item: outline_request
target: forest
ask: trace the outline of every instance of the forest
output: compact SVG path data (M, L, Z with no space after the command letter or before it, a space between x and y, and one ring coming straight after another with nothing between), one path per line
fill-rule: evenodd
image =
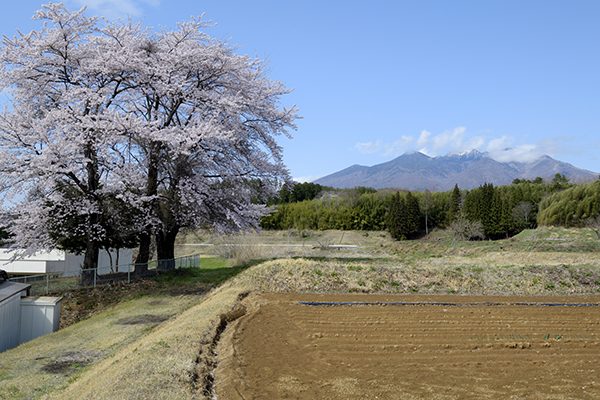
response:
M271 230L325 230L329 229L350 230L388 230L393 237L400 240L416 238L434 228L451 228L466 239L498 239L510 237L524 230L543 225L574 227L584 226L600 214L600 179L589 183L573 184L563 174L556 174L552 180L534 179L515 179L510 185L498 186L487 184L467 191L455 186L453 190L444 192L397 190L387 189L379 190L363 187L348 189L336 189L312 183L301 183L291 186L286 184L279 190L279 199L272 199L270 203L274 208L274 212L262 218L260 227Z

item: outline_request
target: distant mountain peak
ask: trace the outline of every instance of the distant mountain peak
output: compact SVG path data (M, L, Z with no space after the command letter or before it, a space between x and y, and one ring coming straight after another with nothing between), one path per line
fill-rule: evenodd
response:
M458 153L448 153L443 157L464 158L468 158L472 159L477 158L477 159L488 156L488 152L481 152L476 149L471 149L473 150L470 150Z
M406 153L392 160L369 167L356 164L342 170L318 179L314 183L340 188L350 188L360 186L373 187L377 189L390 188L416 190L451 190L456 183L461 189L470 189L487 183L491 183L496 186L509 184L515 179L553 178L557 172L563 174L572 181L591 180L596 180L599 174L580 169L568 164L555 160L548 156L543 156L531 162L502 162L492 159L487 152L481 152L474 149L469 151L456 154L449 153L444 156L431 157L421 152L414 152Z
M472 149L458 154L460 156L484 156L488 154L487 152L481 152L476 149Z

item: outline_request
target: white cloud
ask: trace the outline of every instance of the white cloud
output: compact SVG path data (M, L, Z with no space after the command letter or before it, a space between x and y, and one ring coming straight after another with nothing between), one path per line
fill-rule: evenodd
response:
M442 133L433 137L431 143L434 149L441 149L450 146L453 150L458 151L462 151L462 146L464 139L465 127L458 127L450 131L445 131Z
M461 126L434 136L425 143L422 144L428 144L432 146L434 151L432 152L437 154L450 152L453 153L459 153L475 149L480 149L485 143L485 138L481 136L474 136L467 139L466 128Z
M560 153L564 153L564 147L560 145L556 139L548 139L532 144L522 144L510 147L505 146L512 143L515 140L512 138L503 136L503 137L490 141L488 145L488 151L491 158L501 162L508 162L512 161L521 162L529 162L534 161L545 155L553 156ZM565 141L571 140L568 138L558 138Z
M144 6L158 7L160 4L160 0L72 0L73 3L79 7L87 6L87 10L91 13L105 17L108 19L132 17L143 17L144 13Z
M528 162L533 161L539 158L544 154L540 152L538 146L531 144L525 144L518 146L507 148L500 149L489 152L490 157L497 161L502 162L508 162L512 161L521 162Z
M514 138L503 135L502 137L493 139L489 142L487 147L487 151L492 152L496 152L501 151L509 147L513 144L514 140Z
M422 147L426 145L427 144L432 133L427 131L428 130L422 130L420 135L418 139L416 144L418 147Z
M370 142L362 143L357 143L354 148L358 148L361 153L371 154L376 152L380 150L382 144L381 140L378 140L374 143Z
M384 156L396 155L400 155L406 151L406 147L410 145L415 139L411 136L407 136L403 135L400 139L393 143L386 143L384 146L385 149Z
M475 148L479 148L485 144L485 139L479 135L465 140L466 132L466 127L458 127L451 130L445 131L440 134L436 135L426 130L422 130L418 138L408 135L402 135L399 139L394 142L383 143L381 139L374 142L357 143L355 146L362 153L372 154L383 149L383 156L395 156L403 154L410 151L414 151L418 148L425 154L433 156L449 152L462 152Z
M475 136L463 144L461 152L462 151L466 151L476 149L481 149L485 144L485 138L484 138L480 136Z
M448 153L460 153L471 150L487 151L492 158L501 162L507 162L511 161L526 162L533 161L545 155L554 156L561 153L565 153L565 147L558 143L571 140L571 138L563 137L543 140L537 143L523 143L515 145L517 138L505 135L489 139L490 131L479 131L471 137L463 125L436 135L426 130L422 130L416 140L413 136L403 135L398 141L385 143L380 140L376 142L359 143L355 146L363 153L371 154L380 151L384 157L396 156L413 151L418 151L431 157L439 156ZM488 137L477 135L483 132Z

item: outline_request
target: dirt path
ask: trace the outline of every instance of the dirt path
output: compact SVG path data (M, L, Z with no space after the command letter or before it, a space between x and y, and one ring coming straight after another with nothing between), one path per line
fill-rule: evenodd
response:
M600 399L600 306L580 306L515 305L510 303L600 303L600 296L541 297L411 296L265 294L250 296L243 301L248 313L234 322L226 329L219 347L219 366L215 373L217 399L432 399L482 399L522 398L533 399ZM304 302L407 302L412 303L439 302L460 303L464 305L304 305ZM468 305L464 303L503 303L499 305Z

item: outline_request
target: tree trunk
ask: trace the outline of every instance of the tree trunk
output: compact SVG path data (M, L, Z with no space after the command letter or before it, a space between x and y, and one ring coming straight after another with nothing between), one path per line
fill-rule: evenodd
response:
M148 264L150 257L151 237L152 227L148 226L145 232L140 234L140 242L138 255L135 261L135 270L134 274L137 276L141 276L147 273L148 269ZM150 144L150 148L147 183L146 192L146 196L156 196L158 192L158 172L159 144L155 142ZM149 209L152 214L155 214L156 200L155 200L149 205Z
M81 284L85 286L92 285L94 282L94 277L97 272L97 268L99 251L100 247L98 243L94 241L89 241L85 254L82 274L81 277Z
M159 261L159 269L168 270L175 268L174 256L174 248L175 240L179 230L178 225L168 230L159 232L156 234L157 254L157 258Z
M142 233L140 236L140 242L138 254L135 261L135 265L134 276L142 276L146 274L148 270L148 263L150 256L150 252L151 238L150 234L146 233Z
M92 285L94 282L95 275L97 274L98 261L99 257L100 243L92 239L91 231L87 236L87 245L85 253L82 273L81 278L81 284L85 286ZM91 220L97 220L97 215L93 214Z
M81 278L82 285L88 285L93 284L97 272L100 244L96 239L96 234L94 230L100 222L100 215L94 212L90 214L88 224L86 228L86 248L82 273ZM96 192L100 186L96 153L92 143L87 143L84 150L84 154L89 160L86 165L87 177L87 195L91 202L100 202Z
M110 268L110 272L112 273L114 272L113 263L112 255L111 254L110 249L105 247L106 248L104 248L107 253L109 258Z
M156 233L157 258L159 260L159 269L166 270L170 270L175 268L175 261L174 246L176 237L181 227L176 218L177 212L177 203L176 199L179 193L178 185L180 176L185 174L185 171L188 166L186 161L178 160L176 166L165 193L161 193L163 200L157 213L162 221L162 229Z

